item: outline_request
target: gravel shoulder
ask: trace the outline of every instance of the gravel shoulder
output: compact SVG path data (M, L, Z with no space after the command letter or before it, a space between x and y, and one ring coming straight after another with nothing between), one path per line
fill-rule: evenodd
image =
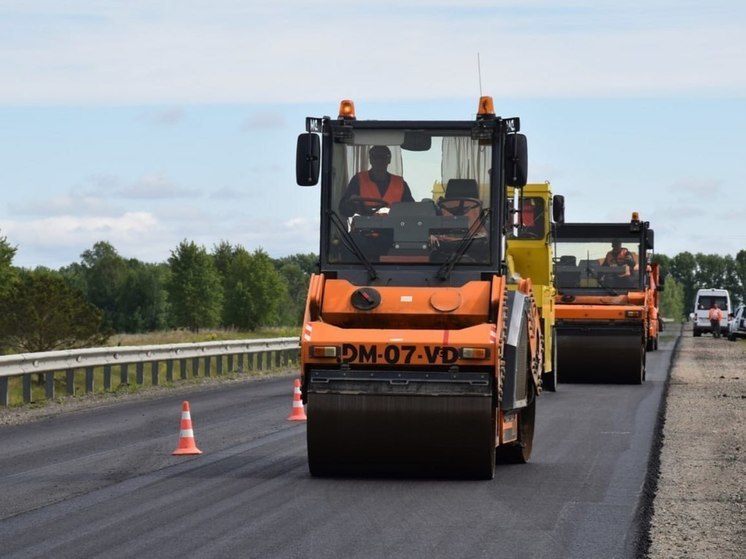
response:
M746 509L744 495L746 430L743 425L746 414L746 341L730 342L725 338L715 339L708 335L694 339L690 325L684 329L674 360L668 388L659 473L650 526L648 559L692 557L707 559L741 558L746 548Z

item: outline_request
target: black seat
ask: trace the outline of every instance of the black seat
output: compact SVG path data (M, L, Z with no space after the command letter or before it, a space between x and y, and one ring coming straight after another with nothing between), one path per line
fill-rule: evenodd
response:
M576 265L576 257L573 255L562 255L559 259L558 265L556 269L556 278L557 286L561 288L578 287L580 282L580 271Z
M479 199L479 191L477 183L475 179L450 179L447 184L445 192L445 199L466 198L470 198Z
M440 199L438 203L439 208L447 214L458 216L465 215L472 215L472 221L476 218L481 210L481 201L479 198L479 191L477 183L475 179L450 179L447 184L445 192L445 197Z

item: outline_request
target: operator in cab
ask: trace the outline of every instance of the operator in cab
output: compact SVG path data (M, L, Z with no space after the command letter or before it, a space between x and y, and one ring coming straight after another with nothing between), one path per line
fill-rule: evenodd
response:
M391 162L391 151L386 145L376 145L369 149L370 170L357 173L351 180L339 204L339 211L343 216L350 217L356 213L373 213L382 207L390 207L393 203L404 202L413 202L414 200L409 187L402 177L388 172L388 167Z
M603 266L611 266L624 267L624 271L618 275L620 277L629 277L635 269L636 265L635 259L632 253L627 249L622 246L621 240L615 238L612 242L612 250L607 253L601 264Z

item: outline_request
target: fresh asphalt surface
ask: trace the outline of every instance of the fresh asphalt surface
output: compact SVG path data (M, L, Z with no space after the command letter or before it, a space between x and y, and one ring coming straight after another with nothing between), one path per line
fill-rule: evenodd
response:
M70 413L22 425L0 427L0 557L9 558L153 557L362 558L435 558L479 557L544 558L637 557L644 532L645 484L675 338L671 334L661 341L659 351L649 353L647 379L644 385L560 384L556 393L544 393L537 402L537 423L532 460L525 465L499 465L493 481L413 479L318 479L308 476L304 423L286 421L291 409L294 375L236 383ZM200 456L172 457L178 442L181 402L189 399L197 446L205 453Z

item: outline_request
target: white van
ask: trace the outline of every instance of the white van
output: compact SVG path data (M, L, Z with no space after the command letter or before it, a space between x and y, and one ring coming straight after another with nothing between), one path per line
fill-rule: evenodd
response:
M693 321L693 335L697 337L704 333L712 333L711 324L709 318L709 310L715 302L717 303L722 315L720 325L721 335L727 335L728 329L728 318L731 313L731 305L729 293L726 289L708 288L698 290L695 298L694 307L694 312L690 315Z

